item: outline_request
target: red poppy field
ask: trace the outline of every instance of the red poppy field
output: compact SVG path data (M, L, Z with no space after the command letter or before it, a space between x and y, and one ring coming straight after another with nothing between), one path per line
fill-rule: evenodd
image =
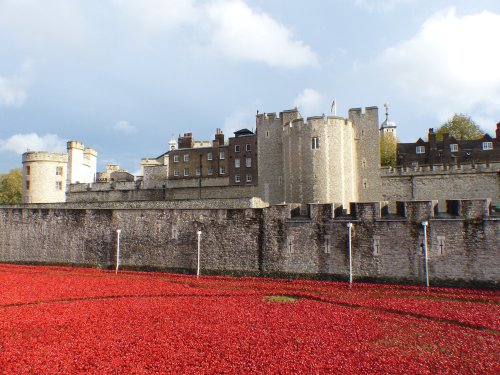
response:
M425 288L366 284L355 284L351 287L346 283L248 278L202 277L156 273L122 272L56 267L37 267L0 265L0 373L11 374L39 373L135 373L235 373L348 373L435 374L500 373L500 292L434 288L427 292Z

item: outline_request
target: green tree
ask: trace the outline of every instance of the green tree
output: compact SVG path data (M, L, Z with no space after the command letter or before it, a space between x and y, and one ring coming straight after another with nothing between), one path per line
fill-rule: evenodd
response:
M479 139L485 134L480 128L468 115L464 114L454 114L453 117L443 124L441 126L436 132L437 138L438 141L442 141L444 133L448 133L453 137L458 140L470 140Z
M380 140L380 149L381 165L384 166L392 166L392 167L396 166L397 158L396 153L397 155L397 140L392 133L386 133L381 135Z
M0 204L10 205L11 204L20 204L22 200L22 173L20 168L13 168L9 173L5 174L0 177Z

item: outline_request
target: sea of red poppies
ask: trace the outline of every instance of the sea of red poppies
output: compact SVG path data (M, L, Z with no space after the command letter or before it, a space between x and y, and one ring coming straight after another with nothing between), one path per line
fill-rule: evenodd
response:
M500 292L456 289L373 285L312 281L194 276L157 273L120 272L86 269L0 265L0 374L95 373L103 374L192 373L200 374L227 373L231 374L254 373L344 373L439 374L500 373Z

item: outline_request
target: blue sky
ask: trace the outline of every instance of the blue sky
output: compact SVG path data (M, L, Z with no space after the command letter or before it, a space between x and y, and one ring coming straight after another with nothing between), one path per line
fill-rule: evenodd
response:
M454 1L436 0L160 0L0 0L0 173L21 165L21 154L27 150L64 151L66 140L78 140L98 151L98 169L102 170L107 163L118 163L133 173L138 171L141 157L156 157L166 151L170 137L191 131L197 140L212 139L216 128L221 127L227 135L243 127L254 128L256 112L276 112L298 106L304 116L329 114L332 99L337 101L337 115L346 116L349 108L377 105L383 121L383 103L389 102L391 119L397 123L400 141L413 141L426 134L429 127L437 127L456 112L468 114L492 135L500 116L500 2L496 0Z

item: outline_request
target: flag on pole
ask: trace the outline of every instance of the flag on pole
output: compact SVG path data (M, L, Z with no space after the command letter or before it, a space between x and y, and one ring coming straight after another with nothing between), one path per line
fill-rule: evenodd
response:
M331 112L334 112L335 117L336 115L336 99L333 99L332 103L331 104Z

